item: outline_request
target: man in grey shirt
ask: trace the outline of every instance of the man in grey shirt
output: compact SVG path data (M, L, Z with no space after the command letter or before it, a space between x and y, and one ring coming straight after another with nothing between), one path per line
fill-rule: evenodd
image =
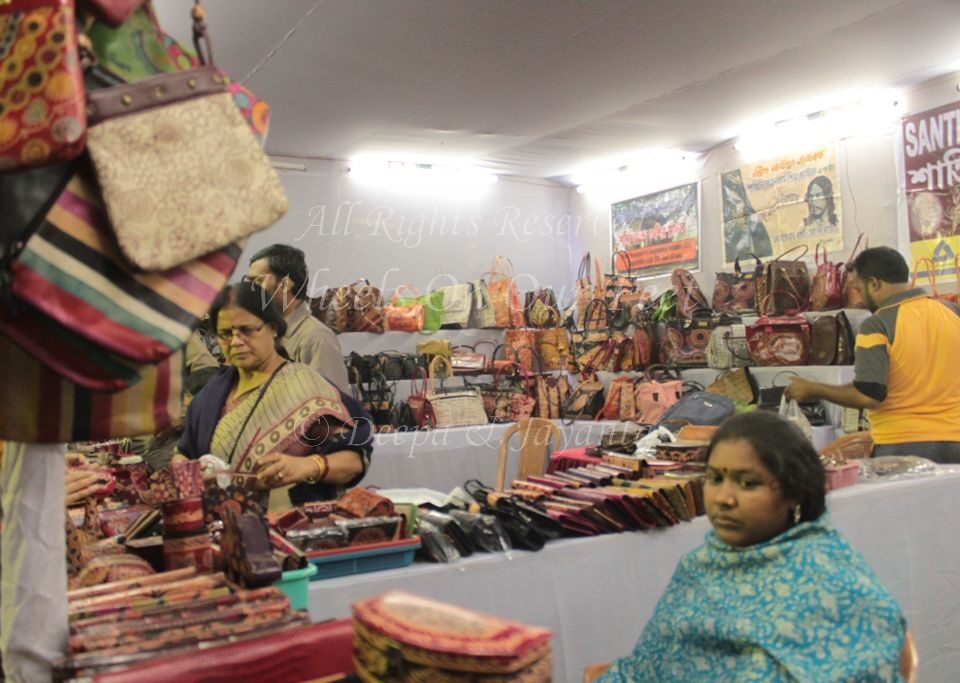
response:
M304 251L287 245L275 244L258 251L252 258L244 280L255 282L280 303L287 323L287 331L281 342L293 361L309 365L344 392L350 392L349 380L340 345L336 335L331 329L312 316L306 300L308 277Z

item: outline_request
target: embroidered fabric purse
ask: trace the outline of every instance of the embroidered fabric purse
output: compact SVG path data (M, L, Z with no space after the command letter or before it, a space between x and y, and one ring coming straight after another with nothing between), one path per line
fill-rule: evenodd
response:
M87 121L82 73L78 50L73 0L6 0L0 3L0 171L38 166L74 158L83 151Z
M165 270L201 256L270 226L287 211L288 202L279 179L234 103L223 76L208 65L192 71L161 75L136 83L94 91L88 96L90 124L87 145L120 250L133 265L147 271Z

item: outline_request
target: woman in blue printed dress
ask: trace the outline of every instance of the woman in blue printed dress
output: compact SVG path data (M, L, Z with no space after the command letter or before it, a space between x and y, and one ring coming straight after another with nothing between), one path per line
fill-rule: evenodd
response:
M808 681L901 681L899 662L905 639L905 620L898 605L860 556L830 524L825 513L824 472L815 449L795 427L771 413L748 413L731 418L719 428L708 450L704 498L712 528L702 546L683 557L632 653L614 661L600 680L608 683L631 681L689 682Z

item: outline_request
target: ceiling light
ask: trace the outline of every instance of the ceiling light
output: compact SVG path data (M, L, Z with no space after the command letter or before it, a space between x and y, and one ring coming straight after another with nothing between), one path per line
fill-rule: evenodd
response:
M475 191L498 181L498 176L483 169L469 166L458 167L446 165L400 161L366 160L351 161L348 172L350 177L365 184L384 185L397 189L431 192L445 192Z

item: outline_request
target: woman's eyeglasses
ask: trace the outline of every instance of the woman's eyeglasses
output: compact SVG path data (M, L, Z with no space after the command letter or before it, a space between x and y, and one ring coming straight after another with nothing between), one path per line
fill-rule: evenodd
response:
M217 331L216 335L221 341L228 342L235 336L238 336L245 339L250 337L261 330L266 324L262 323L257 326L239 326L227 329Z

